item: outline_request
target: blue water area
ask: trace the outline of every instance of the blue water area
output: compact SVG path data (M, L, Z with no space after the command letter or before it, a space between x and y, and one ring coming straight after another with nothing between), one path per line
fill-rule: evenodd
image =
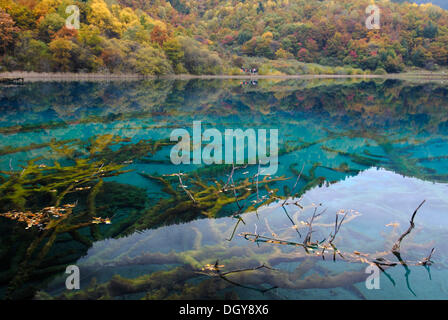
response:
M160 80L125 82L37 82L15 87L0 87L0 261L0 295L5 299L299 299L447 299L447 287L448 173L448 90L442 82L420 82L389 80L264 80L250 86L235 80ZM238 164L173 164L169 155L176 142L169 141L173 129L186 129L193 138L193 121L201 121L202 131L214 129L223 134L228 129L278 130L278 170L272 175L262 175L264 166L250 163ZM65 268L74 264L80 268L80 290L67 290ZM371 271L377 272L376 288L371 288ZM191 142L191 150L204 149L208 142L197 145ZM245 155L258 146L244 144ZM267 138L268 151L273 142Z

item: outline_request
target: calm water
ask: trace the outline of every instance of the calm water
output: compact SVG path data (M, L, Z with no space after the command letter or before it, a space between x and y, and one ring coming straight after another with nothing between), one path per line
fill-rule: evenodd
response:
M18 87L0 87L0 204L2 213L16 213L16 219L3 215L0 219L0 297L5 298L159 299L174 298L203 299L448 299L448 90L443 83L416 83L387 80L369 81L349 80L333 81L261 80L252 85L233 80L204 80L89 83L31 83ZM279 167L276 174L256 180L257 164L236 170L232 177L235 187L225 186L232 168L228 165L173 165L170 160L170 132L178 127L191 131L193 121L201 121L204 129L279 129ZM406 264L387 267L380 274L380 289L366 289L366 268L373 259L381 258L398 263L391 250L394 243L408 227L411 214L423 200L427 200L415 216L415 228L401 243L401 257ZM67 291L65 285L67 265L76 265L80 268L81 290ZM341 220L345 213L345 219L333 243L339 252L333 255L330 247L322 251L334 229L335 215ZM322 214L312 222L311 242L320 241L318 250L306 250L302 247L309 229L308 223L315 211ZM435 248L430 267L415 265L429 254ZM46 212L40 224L26 226L40 212ZM172 173L184 173L183 180L187 193ZM34 214L21 222L16 220L28 212ZM59 215L45 208L62 208Z

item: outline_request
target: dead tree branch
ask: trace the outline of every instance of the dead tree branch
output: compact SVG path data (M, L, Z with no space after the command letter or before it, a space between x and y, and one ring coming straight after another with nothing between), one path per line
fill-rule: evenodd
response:
M402 240L410 233L415 226L414 221L415 216L418 211L422 206L425 202L427 200L424 200L415 210L412 216L410 221L410 225L408 229L403 233L395 243L392 248L392 252L395 254L400 252L400 248Z

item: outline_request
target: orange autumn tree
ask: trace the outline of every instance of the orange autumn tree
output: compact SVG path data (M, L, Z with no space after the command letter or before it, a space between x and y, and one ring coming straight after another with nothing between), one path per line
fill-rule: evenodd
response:
M53 35L51 36L52 40L59 39L57 38L67 39L69 40L77 37L78 33L79 32L75 29L68 28L65 26L62 27L62 28Z
M0 45L1 53L5 53L8 46L14 42L14 38L15 34L20 30L16 27L15 28L15 23L13 19L4 10L0 8Z
M44 71L41 64L32 59L36 50L47 56L56 71L62 71L68 68L72 71L97 72L99 65L113 72L135 72L134 56L129 53L149 47L159 50L162 66L169 62L173 67L162 69L180 73L187 72L198 73L213 72L209 64L218 59L222 62L222 72L230 73L257 57L262 69L293 74L304 72L314 72L312 68L304 68L296 62L318 64L323 66L355 68L369 72L401 72L412 66L432 70L445 70L448 66L448 11L433 5L416 5L394 1L380 1L381 13L381 30L368 30L365 25L365 9L372 0L271 0L267 1L253 0L151 0L0 0L3 22L1 26L0 53L3 57L0 65L1 69ZM69 4L79 6L80 29L75 32L64 27L68 14L65 10ZM233 56L238 56L243 62L234 63ZM147 65L144 70L156 70ZM51 42L62 39L69 42ZM72 58L67 60L68 52Z
M150 37L151 37L151 41L156 43L162 46L164 42L168 39L168 32L160 27L161 26L156 25L151 32Z

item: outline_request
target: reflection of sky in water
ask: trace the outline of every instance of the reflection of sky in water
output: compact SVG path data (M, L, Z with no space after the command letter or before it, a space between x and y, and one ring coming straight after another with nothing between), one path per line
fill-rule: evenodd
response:
M448 287L446 263L446 238L444 230L448 224L448 202L444 196L448 185L422 181L414 178L407 178L386 170L373 168L327 187L316 187L306 193L303 198L304 211L298 215L294 215L296 208L289 205L288 211L295 223L301 227L302 240L299 239L281 208L272 203L272 210L259 210L258 216L254 213L244 214L245 225L241 224L236 232L256 232L261 235L271 236L271 232L287 235L286 240L302 242L306 229L300 221L308 220L312 213L311 204L320 204L327 210L314 224L313 240L322 240L332 231L335 214L340 208L349 211L348 219L358 210L360 214L344 224L337 238L336 244L341 252L350 252L356 250L366 253L380 252L391 248L392 244L409 225L410 216L418 204L425 198L426 202L419 212L415 220L416 226L412 233L402 242L402 257L412 259L420 259L426 256L432 247L437 248L433 259L435 263L431 268L432 280L428 280L428 275L424 267L411 267L410 283L418 298L429 299L446 298ZM80 259L77 264L88 275L83 281L87 284L92 275L105 282L112 275L117 273L127 277L136 277L155 270L170 268L166 265L157 267L146 262L141 265L129 263L129 259L140 257L146 253L197 250L204 247L222 244L228 249L237 246L243 247L248 246L256 252L264 250L266 246L276 246L284 252L303 249L263 243L260 247L237 236L230 242L224 240L230 235L235 223L234 219L226 217L214 220L202 219L184 224L168 226L153 230L148 230L123 238L106 240L95 243L86 256ZM367 298L380 299L407 299L413 297L406 287L403 268L399 266L386 270L396 282L395 286L383 275L381 275L381 290L367 290L362 282L355 285ZM275 297L280 298L309 299L329 299L356 298L353 291L349 289L333 288L335 289L317 289L295 290L276 289ZM366 266L356 263L333 262L329 259L320 262L313 272L322 273L324 269L331 273L349 270L362 270ZM296 263L282 263L274 267L293 272ZM225 259L227 255L225 250L208 258L212 264L218 259ZM201 245L195 244L195 236L199 231L202 235ZM241 294L248 298L260 296L249 291ZM391 223L398 223L399 227L385 226ZM52 286L57 292L58 281ZM239 267L249 267L243 263Z

